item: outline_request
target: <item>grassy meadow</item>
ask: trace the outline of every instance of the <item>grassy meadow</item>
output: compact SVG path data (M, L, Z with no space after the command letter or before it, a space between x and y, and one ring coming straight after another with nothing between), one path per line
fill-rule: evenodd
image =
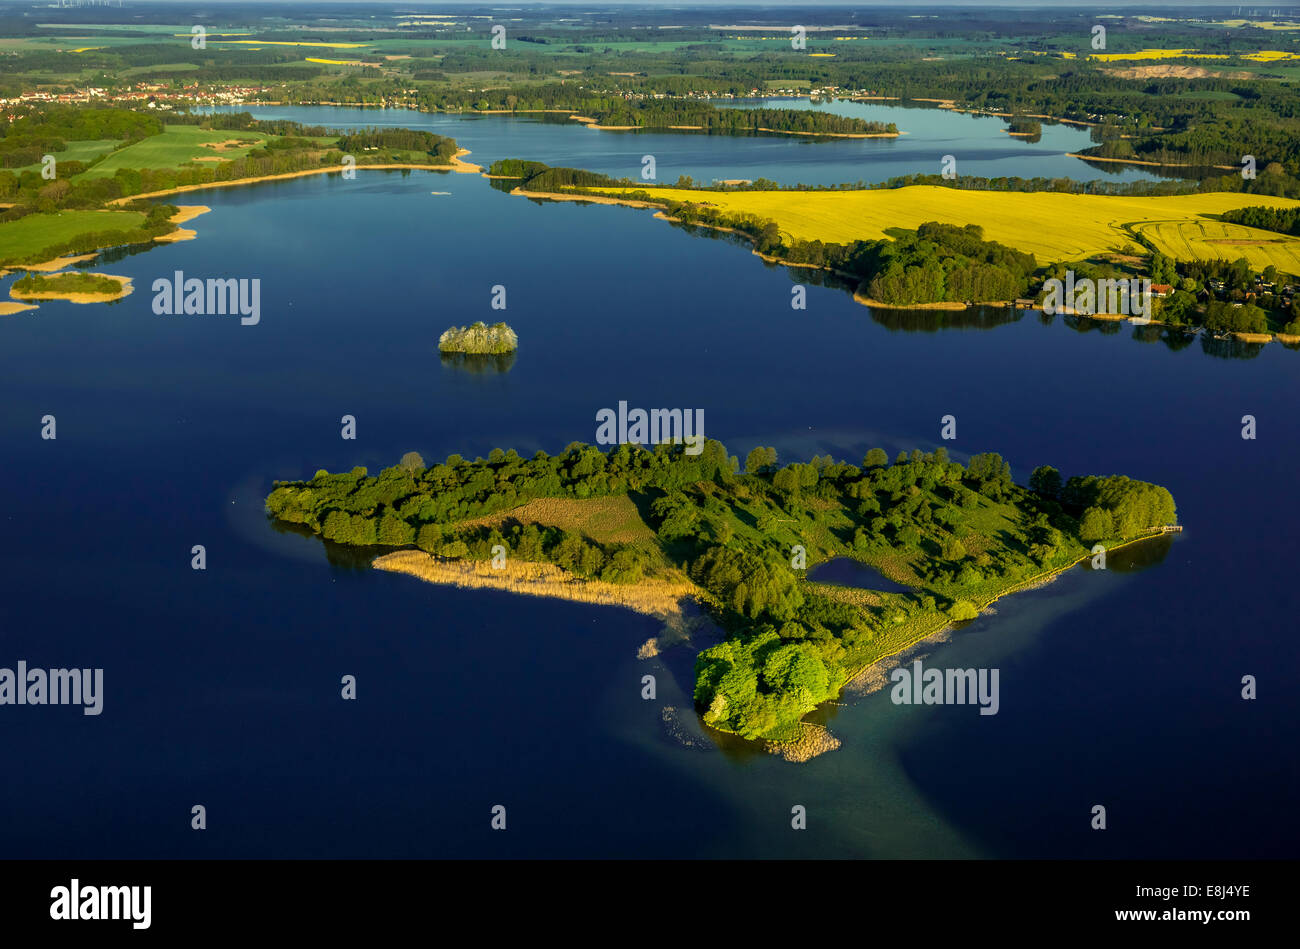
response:
M172 168L193 160L220 161L242 157L268 137L264 132L205 130L196 126L180 125L168 125L162 134L150 137L115 153L83 174L92 177L112 177L119 168L136 169L155 169ZM242 144L226 145L236 141Z
M66 211L50 214L32 214L17 220L0 225L0 260L16 258L41 248L57 245L87 233L135 229L143 225L146 216L140 212L87 210L83 211Z

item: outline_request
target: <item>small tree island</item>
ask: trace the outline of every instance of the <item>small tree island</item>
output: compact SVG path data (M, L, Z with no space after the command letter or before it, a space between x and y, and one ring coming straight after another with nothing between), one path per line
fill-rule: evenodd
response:
M480 320L467 327L450 327L439 338L439 352L444 353L460 353L474 355L500 355L516 352L518 344L517 334L506 323L500 322L489 326Z

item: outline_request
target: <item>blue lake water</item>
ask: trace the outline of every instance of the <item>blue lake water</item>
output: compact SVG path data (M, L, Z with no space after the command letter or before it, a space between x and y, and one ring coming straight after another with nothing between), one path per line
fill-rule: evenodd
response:
M604 131L565 121L525 116L473 116L423 113L404 109L286 106L253 106L216 109L210 111L246 111L259 118L291 120L334 128L387 127L419 128L455 138L484 167L501 158L520 158L640 180L646 154L655 157L655 181L669 184L686 174L701 182L764 177L783 183L832 184L861 181L878 183L901 175L941 173L944 155L955 156L957 174L974 176L1071 177L1081 180L1133 181L1155 179L1148 171L1120 165L1096 166L1068 155L1093 145L1087 128L1044 123L1041 140L1033 143L1006 134L1004 120L932 108L913 108L841 100L815 104L806 99L725 100L718 105L814 109L881 122L895 122L903 134L897 138L825 140L783 135L734 136L662 131Z
M1299 354L1283 348L1169 344L1127 325L1089 326L1003 312L948 329L918 317L875 315L838 289L810 286L807 311L790 311L791 274L724 240L696 238L631 208L539 204L497 191L477 175L365 172L207 191L184 200L214 208L192 224L200 237L99 265L134 279L137 293L108 307L53 303L0 321L0 525L0 666L103 667L104 714L54 707L0 707L0 742L8 763L0 790L0 850L11 856L1238 857L1293 856L1300 842L1294 750L1300 735L1291 484L1300 457L1294 424ZM742 457L755 445L774 445L785 459L937 448L942 415L958 417L952 456L1001 451L1019 481L1044 462L1068 474L1118 472L1169 486L1187 530L1100 571L1077 568L1052 585L1011 597L926 654L927 665L1000 668L1001 710L893 705L886 689L824 710L842 748L800 766L727 742L682 743L661 720L670 705L692 729L690 650L636 659L656 622L621 610L443 587L329 562L318 541L271 528L261 507L272 480L367 464L373 471L416 449L427 459L513 447L524 453L594 439L597 410L627 403L704 408L707 433ZM153 315L151 281L174 273L262 279L262 321ZM440 363L435 339L449 325L503 317L519 332L520 354L508 371L469 372ZM474 120L463 141L479 159L516 155L609 169L572 152L529 147L529 122ZM750 176L708 156L679 162L694 176ZM755 145L666 135L685 149ZM562 134L613 149L620 139L574 128ZM1108 806L1109 831L1087 829L1093 804ZM808 807L808 831L790 831L791 805ZM488 829L494 804L508 807L508 832ZM1239 698L1244 674L1259 677L1259 700ZM507 312L489 310L491 287L507 286ZM207 806L208 830L190 830L191 805ZM340 677L357 676L357 701L340 700ZM190 570L192 545L206 545L208 570ZM658 676L658 700L640 700L645 673ZM357 441L339 438L343 414L356 416ZM57 416L57 441L39 437L43 415ZM1258 418L1259 438L1240 438L1242 415Z
M807 574L809 580L818 582L885 592L910 592L912 588L889 579L870 566L848 557L837 557L809 568Z

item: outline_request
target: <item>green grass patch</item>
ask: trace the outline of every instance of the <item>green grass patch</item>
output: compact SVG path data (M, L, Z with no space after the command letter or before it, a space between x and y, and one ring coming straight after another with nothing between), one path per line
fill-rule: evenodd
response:
M35 263L48 258L39 256L46 253L51 257L57 255L57 249L85 236L107 232L134 232L142 228L145 218L144 213L129 211L66 211L52 214L32 214L15 221L0 224L0 265L20 262ZM141 233L140 240L148 239Z
M221 161L242 157L270 137L265 133L250 131L205 130L196 126L178 126L168 125L162 134L150 137L115 153L83 174L90 177L112 177L119 168L134 169L161 169L174 168L198 159L215 164Z
M108 153L121 144L121 140L109 139L70 142L66 149L51 153L56 159L56 163L75 160L88 163L99 157ZM19 175L25 171L40 171L42 166L39 162L22 168L8 169Z

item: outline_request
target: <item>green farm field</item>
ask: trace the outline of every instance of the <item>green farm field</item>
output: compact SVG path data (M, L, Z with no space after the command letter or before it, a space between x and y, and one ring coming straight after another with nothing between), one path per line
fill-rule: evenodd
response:
M52 153L56 161L56 168L58 162L74 160L88 163L96 158L109 152L122 143L118 140L110 139L101 140L86 140L69 142L66 149ZM22 168L11 169L19 174L25 171L39 171L43 167L39 162Z
M0 224L0 260L13 259L43 248L58 245L85 233L135 229L141 226L145 219L144 213L125 211L90 211L66 211L50 214L32 214L15 221Z
M265 133L246 131L237 132L201 129L196 126L172 126L168 125L162 134L151 137L117 152L84 174L91 177L111 177L120 168L137 169L173 168L194 160L218 161L241 157L268 137ZM244 144L217 147L237 140Z

